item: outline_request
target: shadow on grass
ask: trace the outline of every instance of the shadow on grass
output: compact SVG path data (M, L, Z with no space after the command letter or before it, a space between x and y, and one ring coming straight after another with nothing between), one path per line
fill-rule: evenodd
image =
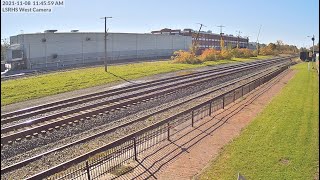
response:
M138 84L134 82L126 79L111 72L107 72L110 74L120 79L133 84Z

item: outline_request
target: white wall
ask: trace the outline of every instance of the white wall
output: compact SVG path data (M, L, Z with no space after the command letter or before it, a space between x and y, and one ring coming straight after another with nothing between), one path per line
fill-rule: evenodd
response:
M104 33L39 33L37 34L27 34L11 37L11 42L21 44L23 45L24 52L28 62L28 68L37 68L61 66L83 63L91 63L104 61ZM191 37L187 36L152 34L114 33L110 33L107 37L107 47L108 61L112 61L124 59L147 58L153 58L172 55L173 51L182 49L185 50L191 46L192 41ZM58 54L57 58L52 58L52 54ZM44 37L47 42L41 42ZM90 40L85 40L90 37Z

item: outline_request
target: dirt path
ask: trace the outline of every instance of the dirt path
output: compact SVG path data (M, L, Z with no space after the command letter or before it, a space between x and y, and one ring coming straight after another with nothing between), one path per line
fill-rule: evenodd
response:
M133 171L122 176L118 177L118 179L157 179L174 180L191 179L203 169L212 159L216 158L222 148L240 134L241 130L247 126L264 108L272 99L274 95L276 95L295 74L294 70L290 70L281 78L275 79L270 82L263 85L255 90L241 101L231 104L224 110L216 112L210 117L205 118L197 123L194 128L187 128L183 131L175 136L171 137L171 141L166 141L154 148L149 149L146 153L138 157L139 161Z

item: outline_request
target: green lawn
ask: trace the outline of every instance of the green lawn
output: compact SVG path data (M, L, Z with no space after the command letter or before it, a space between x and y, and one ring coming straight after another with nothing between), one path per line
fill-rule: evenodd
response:
M200 175L200 179L205 179L236 180L239 171L246 179L251 180L263 179L270 180L310 180L314 179L319 163L319 99L319 85L318 76L315 71L308 72L307 67L307 63L301 63L293 67L298 72L295 76L277 96L272 101L266 108L234 141L225 147L223 151L215 161L211 162L210 166Z
M37 76L1 82L1 106L22 101L33 99L65 92L106 84L111 82L120 81L121 79L105 72L104 71L104 67L97 67L95 68L89 68L76 70L72 70L65 72L60 72ZM251 60L254 59L263 59L272 58L269 56L259 56L258 58L242 59L223 60L207 62L198 65L184 64L176 64L169 61L146 62L133 64L109 66L108 70L114 74L128 80L157 74L181 70L225 63L231 63Z

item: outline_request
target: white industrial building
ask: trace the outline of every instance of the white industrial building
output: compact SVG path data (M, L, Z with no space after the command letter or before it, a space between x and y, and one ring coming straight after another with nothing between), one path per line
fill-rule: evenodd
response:
M89 64L100 64L104 62L105 53L104 38L104 33L96 32L55 32L55 30L48 30L43 33L21 34L10 37L10 46L7 53L7 62L17 68L34 69L59 68L69 66L75 66ZM192 45L192 38L188 36L176 35L152 34L120 33L108 33L107 40L107 62L110 63L122 60L162 58L170 57L175 50L186 50Z

